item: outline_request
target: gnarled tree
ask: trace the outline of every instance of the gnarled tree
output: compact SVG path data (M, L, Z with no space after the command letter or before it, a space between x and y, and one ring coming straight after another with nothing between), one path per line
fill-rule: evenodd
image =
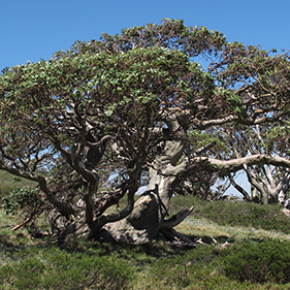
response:
M252 126L242 126L231 128L230 126L223 128L222 138L231 149L234 158L238 158L258 154L279 156L287 158L289 154L289 128L287 119L283 117L283 123L277 126L277 123ZM289 168L285 168L277 166L272 166L268 164L259 164L251 166L244 165L243 169L252 189L250 194L244 190L241 186L236 183L233 176L229 174L228 177L234 187L243 195L246 200L260 202L264 204L268 204L268 202L277 202L279 194L284 196L285 199L289 186Z
M212 140L210 145L194 142L193 133L214 132L213 139L218 137L220 128L228 124L241 124L247 127L271 123L279 125L289 114L289 58L287 54L276 55L252 46L246 47L239 43L228 43L221 33L208 30L204 27L186 27L181 20L163 20L161 25L150 24L146 26L124 29L120 35L111 36L104 33L100 41L76 42L70 50L58 52L50 60L16 66L5 70L0 79L1 116L0 125L0 169L36 181L47 200L55 208L50 214L51 223L61 240L68 234L90 238L111 239L137 244L151 241L160 230L168 238L176 237L191 244L189 239L173 230L174 226L183 220L194 208L187 209L167 221L166 217L174 190L183 181L200 171L225 175L255 164L271 164L275 166L290 167L290 162L286 157L266 154L257 154L233 159ZM83 180L85 187L68 186L66 194L61 197L55 184L57 177L53 174L60 164L65 164L69 169L70 174L61 177L69 181L75 173ZM102 172L110 172L105 174L115 178L117 186L102 196L98 195L98 184L104 180ZM135 194L139 187L141 175L148 172L149 187L135 203ZM127 207L107 214L106 209L117 203L122 196L127 196ZM195 61L203 58L212 60L208 67L204 67ZM73 196L81 193L82 197L77 200Z

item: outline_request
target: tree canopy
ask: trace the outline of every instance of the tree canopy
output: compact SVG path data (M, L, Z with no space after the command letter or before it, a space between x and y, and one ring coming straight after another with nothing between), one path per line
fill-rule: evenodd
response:
M187 238L173 231L174 219L166 219L171 196L183 181L189 180L197 184L214 173L220 177L230 176L234 172L256 166L271 165L282 170L290 167L288 156L290 76L289 53L268 52L255 46L246 46L237 42L229 43L220 32L211 31L204 27L186 27L182 20L164 19L161 24L154 24L126 29L114 36L103 34L99 41L77 42L67 51L56 52L51 59L4 69L0 77L0 169L37 182L41 191L57 213L66 220L65 230L59 230L58 235L77 234L91 238L106 232L115 240L136 243L149 242L160 230L166 235L175 235L187 242ZM109 213L104 211L125 195L129 198L126 208ZM136 192L145 173L148 177L148 189L134 204ZM115 186L104 193L99 187L103 187L109 177L115 179ZM191 212L192 208L174 217L180 221ZM255 135L253 143L246 142ZM203 184L208 184L211 180L205 179ZM74 221L70 221L69 215L74 216ZM85 186L80 185L81 179Z

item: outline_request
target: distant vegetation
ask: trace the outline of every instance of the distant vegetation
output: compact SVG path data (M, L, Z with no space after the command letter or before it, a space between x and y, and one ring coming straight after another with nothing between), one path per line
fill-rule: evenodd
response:
M194 216L201 218L205 218L213 221L222 226L237 226L246 227L250 226L257 229L272 230L276 230L290 235L289 219L281 211L281 205L262 205L249 202L237 202L219 201L207 202L191 196L184 197L180 196L176 196L174 199L174 203L171 207L171 211L177 211L182 208L183 204L191 204L195 206Z

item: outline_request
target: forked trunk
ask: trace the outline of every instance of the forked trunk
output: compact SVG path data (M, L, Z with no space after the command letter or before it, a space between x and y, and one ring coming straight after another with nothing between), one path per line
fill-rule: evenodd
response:
M151 165L149 169L149 184L147 189L133 205L134 194L137 190L137 184L131 181L128 197L128 203L127 207L118 213L110 215L102 215L101 210L97 213L94 221L88 224L84 214L85 210L85 201L79 208L83 207L75 221L67 227L64 233L71 233L80 237L87 238L97 238L101 240L108 241L126 242L132 244L138 244L147 243L154 239L160 230L167 238L182 240L189 244L193 245L189 238L176 232L171 228L178 224L192 212L193 208L185 210L168 220L164 220L168 213L170 201L175 186L179 180L180 166L176 165L182 156L185 147L187 143L187 137L185 132L180 126L175 115L171 115L167 124L164 147L161 155L157 156L155 160ZM102 201L98 201L103 209L113 204L114 196ZM124 195L124 192L116 192L116 195ZM95 202L95 209L99 208ZM117 200L119 196L115 196Z
M109 234L115 241L123 241L135 244L145 243L151 241L157 234L161 228L169 209L169 205L175 184L178 178L178 168L176 164L182 155L187 141L185 132L179 130L178 122L175 120L171 123L172 127L170 139L166 141L163 154L156 159L149 170L149 184L147 189L135 203L131 214L124 220L111 224L107 224L104 228L107 234ZM175 138L171 137L174 133Z

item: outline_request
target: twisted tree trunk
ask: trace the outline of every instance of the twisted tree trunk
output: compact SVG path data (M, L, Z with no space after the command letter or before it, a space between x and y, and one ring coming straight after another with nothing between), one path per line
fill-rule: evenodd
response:
M65 226L62 226L57 232L62 242L67 234L70 234L85 238L97 238L101 240L109 241L126 242L132 244L138 244L147 243L154 239L160 231L170 240L181 240L192 246L193 242L188 238L176 232L172 228L181 222L192 212L193 208L180 212L169 220L165 220L174 188L179 183L179 178L180 170L184 170L184 166L176 165L180 159L188 142L186 132L179 123L175 113L171 113L166 116L166 121L167 127L164 131L164 146L162 152L156 158L149 168L149 184L147 190L142 194L138 200L134 203L134 195L138 188L138 183L135 176L137 173L132 173L130 177L130 184L112 194L94 200L94 219L92 211L89 220L87 214L87 196L79 202L76 211L74 222L67 221ZM104 210L115 203L120 198L124 195L128 189L128 205L121 212L110 214L103 214Z
M175 231L174 235L171 228L179 223L192 212L193 208L180 213L171 219L166 221L165 218L168 213L170 201L174 188L178 181L179 168L176 164L183 154L187 139L186 133L182 130L175 116L172 117L169 123L169 134L167 139L161 156L156 158L149 170L149 184L147 189L135 203L132 211L126 219L111 224L107 224L104 228L104 236L109 236L114 240L127 242L135 244L146 243L150 241L156 236L160 230L168 236L171 230L170 237L179 236ZM189 243L188 238L185 242Z

